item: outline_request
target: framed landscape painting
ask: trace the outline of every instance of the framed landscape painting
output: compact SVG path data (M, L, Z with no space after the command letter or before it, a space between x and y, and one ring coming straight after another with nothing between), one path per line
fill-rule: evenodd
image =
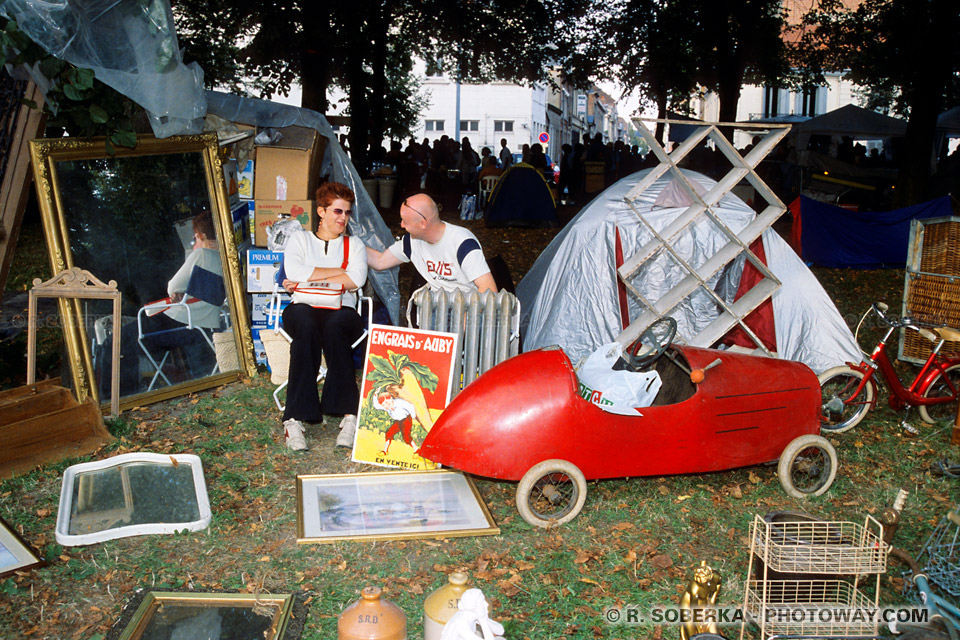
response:
M499 530L471 480L461 473L446 470L415 472L381 472L329 475L306 475L297 477L298 507L298 543L319 543L350 539L378 540L498 535Z

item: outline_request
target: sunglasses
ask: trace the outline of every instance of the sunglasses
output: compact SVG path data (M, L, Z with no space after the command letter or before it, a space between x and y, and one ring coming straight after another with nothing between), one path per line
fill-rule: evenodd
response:
M426 221L427 221L427 219L425 215L415 208L409 205L407 201L405 199L402 204L416 213L422 218Z
M350 216L353 214L353 210L351 209L332 208L327 210L332 212L334 216L339 216L343 215Z

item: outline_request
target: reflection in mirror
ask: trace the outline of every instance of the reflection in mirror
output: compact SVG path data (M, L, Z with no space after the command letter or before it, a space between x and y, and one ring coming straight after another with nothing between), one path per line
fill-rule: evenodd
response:
M169 533L184 528L195 530L204 528L211 517L199 458L191 455L126 454L103 461L74 465L65 471L56 534L58 542L65 545L86 544L121 537L151 533Z
M100 278L116 280L122 295L120 390L123 407L141 403L152 396L172 397L217 383L216 376L238 370L252 372L248 346L252 348L240 286L239 263L228 229L232 230L215 135L159 140L143 138L134 152L119 150L115 157L105 157L101 143L64 140L33 141L34 163L53 261L83 268ZM112 319L101 304L93 301L82 304L80 323L65 323L77 332L68 341L78 387L86 384L102 403L110 400Z

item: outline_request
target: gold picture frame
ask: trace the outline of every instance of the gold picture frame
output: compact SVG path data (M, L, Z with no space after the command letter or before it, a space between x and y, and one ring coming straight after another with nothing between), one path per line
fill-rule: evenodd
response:
M0 517L0 579L4 578L17 572L27 571L47 564L39 553L34 549L18 534L14 528Z
M34 140L30 142L32 164L52 271L58 273L76 266L119 283L125 305L145 305L144 295L131 295L131 289L149 284L167 296L164 286L172 274L169 266L159 269L139 247L172 246L168 239L195 209L211 211L226 298L225 308L240 367L233 371L219 372L215 366L209 375L182 376L164 387L132 392L120 398L120 410L184 395L256 373L239 256L234 238L231 214L216 133L158 139L141 135L134 150L116 146L112 155L107 154L103 138L67 138ZM80 401L90 397L103 403L96 379L88 318L79 300L59 300L59 306L75 391ZM107 198L94 188L84 189L85 185L99 186L125 168L151 164L182 168L184 176L136 174L143 178L138 184L115 185ZM130 204L119 211L101 211L95 226L84 217L91 201L108 209L121 197ZM177 206L161 210L160 202L170 201L178 193L187 191L194 208L188 207L184 197ZM112 252L128 251L122 268L104 268L99 262L118 261ZM176 250L165 252L169 262L184 262ZM163 231L163 238L158 232L146 233L147 224ZM139 244L123 245L136 236ZM79 265L75 248L84 256ZM111 249L107 242L108 238L115 242ZM116 228L108 226L116 218Z
M391 471L349 474L297 475L297 542L301 544L334 542L344 540L390 540L499 535L500 531L471 479L463 473L444 469L424 471Z
M188 624L206 625L205 630L225 623L239 625L248 636L252 625L257 625L256 632L263 634L264 640L290 640L287 634L295 604L294 594L268 594L144 591L138 605L136 597L128 606L128 610L134 607L132 615L126 612L115 630L122 629L119 633L110 633L111 640L140 640L169 629L164 637L169 637L172 630L180 626L180 634L184 633L184 626ZM291 633L292 638L300 634ZM189 634L185 637L196 637Z

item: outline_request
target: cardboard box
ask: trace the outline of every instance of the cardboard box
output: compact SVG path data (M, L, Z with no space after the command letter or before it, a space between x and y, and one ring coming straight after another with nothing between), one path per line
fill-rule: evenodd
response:
M247 251L246 258L246 292L251 293L272 293L276 275L282 263L283 257L283 252L272 252L266 249L258 248L252 248Z
M264 327L268 326L271 300L271 294L255 293L251 295L251 309L250 315L252 327ZM283 311L291 302L290 296L286 294L282 294L281 298L280 309L281 315Z
M239 201L236 206L231 206L231 215L233 230L234 246L239 247L252 241L249 221L253 214L253 201Z
M260 247L267 247L267 241L266 228L273 225L278 220L291 217L297 219L308 232L313 232L315 227L316 209L313 200L255 200L254 223L255 230L254 239L254 245Z
M238 165L237 170L238 196L242 199L252 200L254 196L254 161L251 159L245 162L242 166Z
M254 199L259 200L304 200L313 198L318 184L318 174L327 140L314 129L292 126L279 129L283 137L276 146L257 146L256 151L256 171L254 177Z
M227 192L229 206L232 211L239 203L240 198L238 180L238 172L236 160L232 159L227 159L222 165Z
M269 371L269 366L267 360L265 347L259 336L260 328L252 328L255 361L257 365L264 365Z

